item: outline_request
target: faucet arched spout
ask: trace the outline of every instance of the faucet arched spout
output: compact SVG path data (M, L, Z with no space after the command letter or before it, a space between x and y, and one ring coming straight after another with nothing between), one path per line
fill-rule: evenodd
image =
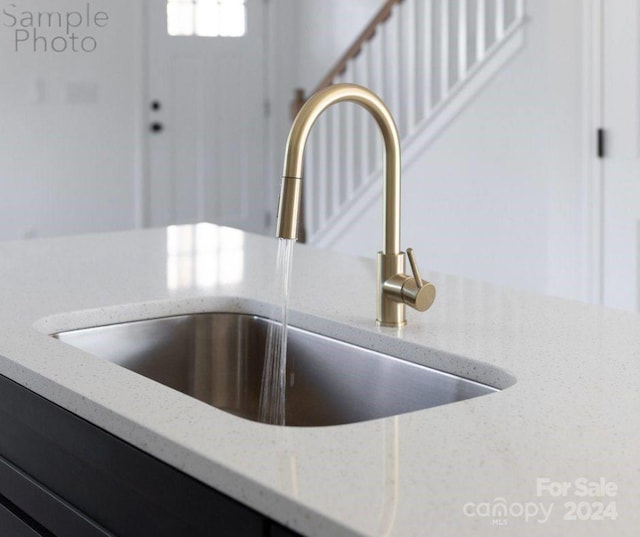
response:
M408 250L411 262L412 276L405 275L405 253L400 250L400 147L398 131L392 116L382 100L369 90L361 86L353 84L337 84L315 93L302 107L292 124L286 147L282 183L278 211L277 237L296 240L298 229L305 146L314 123L325 110L334 104L347 101L361 105L372 115L379 127L384 143L383 231L383 246L377 257L376 310L376 320L378 325L398 328L406 323L405 304L422 311L429 308L435 298L435 289L433 285L421 279L412 252Z
M297 238L297 230L305 146L312 128L319 116L332 105L341 102L353 102L363 107L372 115L379 127L384 143L383 233L382 254L400 254L400 145L398 131L391 113L381 99L368 89L354 84L337 84L324 89L313 95L303 106L292 124L285 151L282 186L278 212L278 223L277 236L283 238Z

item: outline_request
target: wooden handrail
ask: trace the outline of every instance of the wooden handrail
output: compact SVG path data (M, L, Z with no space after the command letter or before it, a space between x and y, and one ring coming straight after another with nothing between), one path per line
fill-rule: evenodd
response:
M394 5L402 2L404 0L387 0L383 6L340 59L336 63L315 89L314 93L319 90L331 85L334 79L345 71L348 63L350 61L359 55L364 44L371 39L376 33L378 26L386 21L390 16Z

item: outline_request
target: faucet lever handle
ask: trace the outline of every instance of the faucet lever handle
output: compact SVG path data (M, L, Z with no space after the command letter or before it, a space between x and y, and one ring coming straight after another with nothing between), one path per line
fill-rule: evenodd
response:
M407 248L406 253L407 254L412 273L414 279L416 284L417 289L421 289L425 284L421 278L417 264L415 258L414 252L412 248Z
M419 311L425 311L431 306L435 299L435 288L433 284L425 281L421 278L412 248L407 248L406 252L409 262L411 268L412 276L404 274L400 276L404 279L400 293L402 302Z

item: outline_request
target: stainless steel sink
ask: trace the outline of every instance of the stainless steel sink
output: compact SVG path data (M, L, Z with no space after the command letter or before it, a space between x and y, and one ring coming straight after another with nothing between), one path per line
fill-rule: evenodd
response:
M272 321L258 316L226 313L213 313L171 317L98 327L60 333L54 336L64 342L119 365L237 416L257 421L267 328ZM290 326L288 344L288 375L294 373L295 383L286 389L286 424L290 426L322 426L352 423L395 415L451 403L495 392L495 388Z

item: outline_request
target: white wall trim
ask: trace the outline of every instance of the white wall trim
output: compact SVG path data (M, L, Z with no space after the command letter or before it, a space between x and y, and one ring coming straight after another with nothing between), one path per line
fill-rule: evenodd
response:
M264 156L263 160L264 194L264 209L263 232L268 234L268 227L271 219L269 211L272 210L269 201L274 198L274 181L271 176L274 165L273 117L273 105L274 99L272 83L273 49L274 49L273 36L277 31L272 20L272 5L268 0L264 0L263 23L263 61L266 62L266 67L263 71L263 80L265 107L269 107L268 112L265 110L263 134L263 138Z
M147 8L145 0L134 4L134 28L139 29L135 33L133 50L135 55L134 92L133 98L135 119L134 124L134 170L133 185L134 227L141 228L149 226L148 211L148 168L147 117L146 106L149 100L148 89L149 84L148 77L148 53L147 49L148 43L148 29L146 13Z
M413 132L402 141L403 151L402 167L405 172L454 120L478 95L482 88L488 84L522 48L525 42L525 25L528 20L524 16L521 21L510 28L505 34L504 38L489 49L482 61L471 69L465 79L451 89L446 99L439 104L416 128ZM332 217L331 223L310 237L309 242L318 247L328 247L341 235L374 203L382 197L382 170L380 166L358 189L350 201L341 209L341 213Z
M584 266L582 292L585 301L602 305L604 297L603 264L604 198L603 194L604 178L603 160L596 155L596 130L604 125L603 80L603 67L604 37L603 32L604 0L588 0L584 3L583 18L583 133L582 137L583 153L583 198L582 202L583 218L582 262Z
M269 235L275 235L275 222L285 144L291 123L290 106L294 96L294 87L300 87L299 73L300 65L300 32L291 32L290 28L300 28L300 11L303 7L298 0L279 0L276 2L266 1L265 10L265 35L266 43L264 52L267 64L265 71L265 96L270 104L270 115L266 118L265 131L267 141L265 148L265 179L264 232Z

